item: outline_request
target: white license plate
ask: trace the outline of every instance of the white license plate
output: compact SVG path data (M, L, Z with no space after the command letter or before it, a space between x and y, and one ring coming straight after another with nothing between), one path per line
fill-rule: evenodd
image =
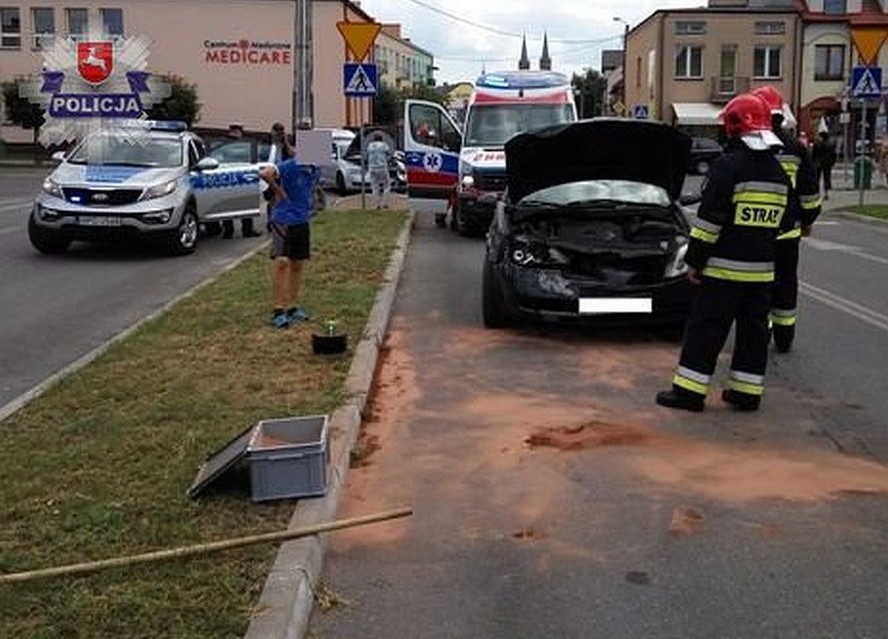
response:
M648 314L652 313L652 298L579 298L579 314L602 314L627 313Z
M82 215L75 217L75 223L84 226L109 227L117 227L121 226L121 218L118 216L98 216Z

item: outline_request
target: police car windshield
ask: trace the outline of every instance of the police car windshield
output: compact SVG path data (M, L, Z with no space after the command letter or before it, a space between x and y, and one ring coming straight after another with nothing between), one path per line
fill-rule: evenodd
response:
M506 141L515 134L542 128L552 125L574 121L572 107L567 104L493 104L481 105L475 104L469 111L466 124L466 146L503 146Z
M557 185L545 188L528 195L519 202L519 206L541 206L557 208L562 207L588 206L594 207L600 203L608 205L627 204L657 207L669 207L670 201L668 193L660 187L649 184L624 180L588 180Z
M74 152L67 161L76 164L128 166L139 167L175 168L183 164L182 142L176 138L163 138L142 136L134 138L112 133L100 133L89 136Z

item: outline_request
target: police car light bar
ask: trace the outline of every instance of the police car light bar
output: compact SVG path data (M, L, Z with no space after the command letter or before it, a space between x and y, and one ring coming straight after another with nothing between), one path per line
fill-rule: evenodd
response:
M186 131L188 127L186 122L182 121L169 120L167 121L148 121L149 127L153 130L172 131L177 132Z
M179 132L187 131L188 127L187 123L183 121L169 120L165 121L144 119L133 119L122 122L121 126L132 128L140 128L150 130L162 131Z
M558 72L530 70L526 71L510 71L486 73L478 77L475 84L479 87L508 90L552 88L568 85L569 81L566 75Z

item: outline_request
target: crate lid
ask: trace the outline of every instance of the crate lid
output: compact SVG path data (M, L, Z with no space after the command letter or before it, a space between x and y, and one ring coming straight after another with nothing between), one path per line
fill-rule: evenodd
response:
M187 492L188 497L194 498L215 480L221 476L245 456L256 425L252 425L233 438L228 443L209 455L197 474Z

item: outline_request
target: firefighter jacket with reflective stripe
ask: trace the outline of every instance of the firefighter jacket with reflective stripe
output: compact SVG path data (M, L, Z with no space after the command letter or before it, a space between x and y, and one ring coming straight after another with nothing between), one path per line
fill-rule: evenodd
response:
M818 179L808 150L793 136L781 128L774 131L784 144L783 149L777 152L777 158L790 180L793 189L793 193L778 239L789 239L802 237L800 227L807 227L812 225L821 212L821 199Z
M739 141L728 144L727 152L713 164L704 187L696 218L692 224L690 244L685 258L686 262L707 277L738 282L767 283L774 281L775 239L783 225L791 188L789 180L772 151L752 151Z

